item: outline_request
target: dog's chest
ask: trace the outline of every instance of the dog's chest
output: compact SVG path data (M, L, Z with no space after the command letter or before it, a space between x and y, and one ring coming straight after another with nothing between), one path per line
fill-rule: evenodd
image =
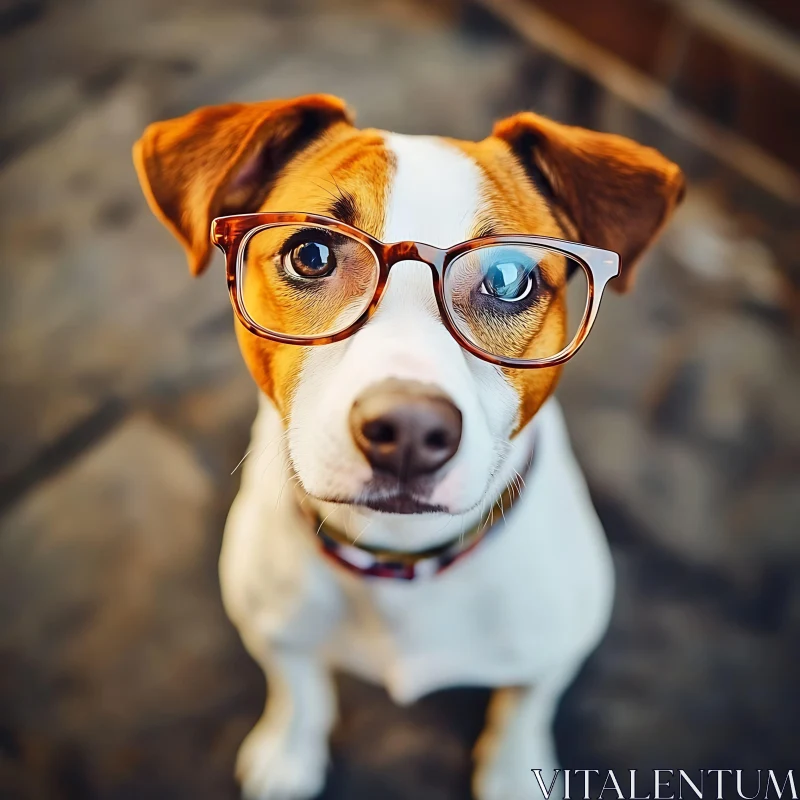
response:
M436 578L407 583L393 580L365 580L347 575L337 575L345 600L341 622L328 644L328 653L338 667L384 685L396 702L410 702L431 691L451 685L509 685L528 679L546 664L558 643L561 614L552 601L552 589L531 563L526 577L520 564L510 569L504 563L507 542L486 542L483 549Z

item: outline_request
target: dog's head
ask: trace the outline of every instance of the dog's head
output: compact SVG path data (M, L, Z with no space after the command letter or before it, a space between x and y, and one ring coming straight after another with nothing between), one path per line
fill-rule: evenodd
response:
M202 273L210 257L209 225L214 216L253 211L307 212L337 218L385 242L418 241L443 249L486 233L553 236L617 251L621 256L622 274L611 285L625 291L631 284L636 262L683 195L681 170L655 151L621 137L562 125L526 112L497 123L491 136L477 143L356 129L342 101L320 94L291 100L203 108L182 118L152 124L134 148L136 166L152 209L185 246L193 274ZM419 262L396 264L378 309L366 325L345 341L312 348L278 343L254 335L237 321L237 336L253 378L286 421L290 459L305 489L315 497L396 512L442 511L461 515L481 502L515 439L555 388L560 367L514 371L482 361L460 347L444 326L435 302L430 270ZM536 333L537 340L564 345L563 303L557 298Z

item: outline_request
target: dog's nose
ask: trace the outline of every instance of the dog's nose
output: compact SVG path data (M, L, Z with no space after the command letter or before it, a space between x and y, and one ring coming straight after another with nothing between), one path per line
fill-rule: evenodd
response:
M351 409L349 418L352 437L375 471L391 474L401 480L412 479L435 471L454 456L460 443L462 428L462 414L447 396L434 387L415 381L395 379L388 379L370 387L357 398Z

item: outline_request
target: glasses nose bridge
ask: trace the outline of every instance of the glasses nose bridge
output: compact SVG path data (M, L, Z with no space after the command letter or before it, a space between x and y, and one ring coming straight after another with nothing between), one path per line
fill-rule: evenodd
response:
M401 241L389 246L386 256L387 269L391 269L397 262L414 261L426 264L430 267L437 282L442 272L446 251L424 243L409 241Z

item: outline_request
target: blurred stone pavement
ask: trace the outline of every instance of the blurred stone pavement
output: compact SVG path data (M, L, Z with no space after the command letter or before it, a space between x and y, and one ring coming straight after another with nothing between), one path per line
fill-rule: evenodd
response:
M221 609L215 568L223 522L239 481L232 471L244 452L257 399L235 343L221 262L201 280L190 280L180 248L146 209L130 160L130 146L149 122L211 103L326 91L342 95L358 110L360 123L401 131L481 138L496 118L528 106L570 121L619 131L664 148L694 179L686 204L644 265L634 295L607 297L591 340L567 368L560 392L575 444L614 549L619 588L611 631L563 702L556 726L562 762L574 768L800 768L800 376L797 369L798 210L764 195L562 64L532 49L483 13L455 2L140 0L19 0L0 6L0 165L0 798L90 800L235 798L232 767L237 746L260 713L266 688ZM487 692L469 687L440 693L399 710L376 688L342 678L342 719L334 739L334 766L325 798L442 800L468 797L469 749L482 724Z

